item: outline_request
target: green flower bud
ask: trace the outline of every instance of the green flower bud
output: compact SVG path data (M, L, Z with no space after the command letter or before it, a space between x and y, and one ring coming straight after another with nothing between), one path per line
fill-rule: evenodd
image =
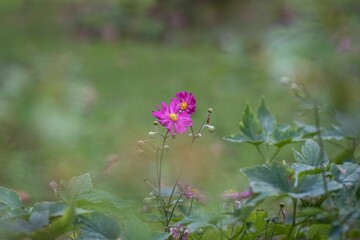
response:
M159 124L158 121L154 121L153 124L153 125L157 126Z
M208 131L211 133L213 133L215 131L215 127L211 125L208 127Z
M213 111L213 109L212 108L208 108L208 113L212 113Z

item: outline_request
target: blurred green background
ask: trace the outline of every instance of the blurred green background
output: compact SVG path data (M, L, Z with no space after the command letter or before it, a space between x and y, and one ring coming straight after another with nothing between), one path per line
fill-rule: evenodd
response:
M148 132L153 130L151 112L160 101L168 102L179 91L190 91L196 96L198 104L194 118L195 126L199 126L209 107L215 109L210 122L217 128L214 134L203 132L203 137L196 142L193 156L185 172L186 179L214 199L229 188L242 190L248 185L237 169L263 162L253 147L225 142L222 137L236 132L247 101L256 109L263 94L270 109L281 123L291 123L296 119L312 124L312 116L298 113L301 109L290 88L284 84L287 80L304 82L315 97L347 115L359 115L360 36L360 2L356 0L337 1L279 0L268 1L256 0L168 0L73 0L54 1L40 0L1 0L0 5L0 185L27 193L31 202L54 198L47 184L52 180L65 179L88 172L92 174L96 186L123 196L135 195L143 197L148 189L143 182L144 178L151 178L154 166L154 158L150 150L139 156L137 140L148 139ZM170 180L190 143L190 138L180 136L171 142L171 151L167 153L166 164ZM292 149L282 150L277 159L292 162ZM358 121L354 120L354 130L359 131ZM330 120L326 117L321 119L326 126Z

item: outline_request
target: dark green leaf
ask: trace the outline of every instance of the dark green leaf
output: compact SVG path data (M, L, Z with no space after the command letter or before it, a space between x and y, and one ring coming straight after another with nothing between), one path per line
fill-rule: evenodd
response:
M67 206L65 202L37 202L39 203L35 203L33 207L33 212L38 212L47 211L49 212L49 216L61 216L63 215L65 210L67 207Z
M243 116L242 122L240 122L240 129L244 136L248 137L250 139L252 143L260 143L264 141L265 139L262 132L261 126L257 118L253 112L252 111L249 104L247 104L244 115Z
M278 147L282 147L286 145L294 142L303 141L303 129L302 127L296 128L289 125L285 126L287 127L282 127L278 126L273 132L270 143Z
M271 145L274 145L279 148L283 147L283 146L294 142L303 141L305 137L313 136L316 132L315 133L312 129L308 129L304 126L291 127L289 124L284 126L276 124L275 117L271 114L266 105L264 98L262 98L261 102L256 115L252 111L249 104L247 104L245 111L242 117L242 121L240 123L240 132L223 138L228 141L242 143L248 143L252 144L257 145L264 143Z
M23 207L23 204L18 195L15 191L8 189L4 187L0 187L0 213L1 215L1 211L5 210L14 209L18 209Z
M326 153L321 154L321 150L318 144L314 141L310 139L308 139L305 143L302 148L302 153L300 153L296 151L294 151L294 157L298 164L299 163L315 167L327 166L329 164L329 160Z
M0 218L0 220L5 220L21 217L29 215L29 211L26 209L9 209L11 210L4 211L4 213Z
M268 215L266 211L262 210L254 210L249 216L247 220L247 222L249 222L253 223L255 230L250 233L256 238L264 231L266 227L266 224L265 217L266 219Z
M318 197L326 193L326 192L324 188L324 180L322 175L320 174L316 174L318 175L304 175L299 177L298 183L294 192L294 193L289 192L289 195L296 198L314 197ZM342 188L342 185L332 180L326 179L327 183L327 191L329 192L337 190Z
M85 217L81 216L76 219L76 225L80 228L77 240L117 240L120 236L120 230L119 226L115 221L104 215L100 213L94 212L89 217ZM146 239L148 238L143 238Z
M309 228L305 233L305 235L308 239L312 239L327 240L330 230L330 225L328 224L314 224L309 227Z
M324 140L340 140L345 139L345 138L344 134L335 127L336 128L333 127L329 128L322 130L322 135L321 135Z
M262 127L264 134L265 138L265 142L269 142L274 129L275 129L276 125L276 122L275 117L271 114L270 113L267 107L265 102L264 97L263 97L260 105L257 112L257 116Z
M358 183L360 180L360 165L354 163L348 162L346 162L341 165L332 164L330 168L330 170L334 177L336 181L346 185L352 185Z
M80 194L90 191L93 187L91 179L89 173L86 173L86 174L79 176L71 178L69 182L67 181L62 180L61 183L61 187L59 191L59 193L63 200L67 201L74 197L75 197Z
M37 211L36 211L31 214L29 220L30 223L33 227L33 229L39 229L49 224L49 211L47 210L39 212Z
M292 176L294 172L290 169L283 165L277 162L273 162L270 166L268 165L264 165L247 168L241 170L248 178L253 191L256 192L262 193L266 195L271 195L282 194L292 192L293 186L293 181Z

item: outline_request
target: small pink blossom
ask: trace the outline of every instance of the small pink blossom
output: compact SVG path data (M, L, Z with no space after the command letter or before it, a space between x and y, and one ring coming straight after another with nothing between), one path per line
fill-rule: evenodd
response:
M188 113L184 111L180 111L180 110L179 106L177 106L175 101L172 101L169 106L164 102L163 101L161 107L157 106L158 111L154 111L153 110L152 115L157 118L159 123L163 126L167 128L171 134L174 133L184 133L187 129L188 127L192 126L193 123L191 118L189 114Z
M179 191L187 198L190 199L194 199L198 201L203 204L205 204L206 200L205 194L204 196L199 190L188 184L183 184L179 183L178 186Z
M173 99L173 101L175 101L180 110L183 111L188 112L186 113L191 114L195 113L196 109L196 99L192 93L184 91L181 91L176 94L177 99Z
M190 234L190 230L186 228L184 228L182 224L177 224L179 225L170 228L170 232L172 237L172 239L177 240L187 240Z
M245 191L241 192L236 192L233 190L228 190L230 191L226 191L222 194L222 198L225 199L230 199L235 201L238 200L243 200L248 198L252 195L252 191L250 190Z

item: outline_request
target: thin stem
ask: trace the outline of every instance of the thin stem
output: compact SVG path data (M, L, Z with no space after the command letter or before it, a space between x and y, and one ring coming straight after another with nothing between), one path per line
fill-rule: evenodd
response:
M292 224L288 233L287 239L290 239L290 237L294 227L296 226L296 215L297 203L297 199L292 198L294 199L292 199L293 203L293 215Z
M150 186L156 193L157 194L159 195L158 189L157 189L146 179L144 179L145 183L147 183L149 187Z
M181 193L175 203L170 214L169 218L168 218L166 223L166 227L168 227L169 224L174 213L175 209L179 202L183 194L184 193Z
M163 158L164 148L168 134L169 134L169 130L168 129L163 139L163 143L162 144L160 156L159 163L159 169L158 184L158 188L159 196L161 199L161 185L162 169L162 164Z
M193 205L194 198L192 198L191 201L190 207L187 215L189 216Z
M296 224L296 219L297 205L297 199L293 199L293 215L292 226L295 226Z
M267 158L266 162L267 160L267 163L270 163L269 148L269 144L266 144Z
M190 154L191 154L194 143L198 136L202 128L206 122L210 114L209 112L208 112L205 117L203 121L196 134L194 134L194 130L192 126L190 127L192 134L192 139L190 147L190 152L189 150L188 155L184 160L182 164L182 166L178 175L177 176L176 180L169 198L168 204L170 204L171 201L177 185L181 176L182 173L185 167L186 160Z
M256 148L259 153L264 161L267 163L268 163L265 158L258 145L256 145Z
M318 141L320 149L320 161L322 172L323 183L324 193L327 194L328 192L328 184L327 180L326 171L325 167L323 163L324 159L324 146L321 132L320 125L320 117L318 104L315 100L314 102L314 116L315 126L318 133ZM329 203L332 205L331 200Z
M277 217L274 227L272 232L270 240L271 239L272 240L273 238L274 233L278 222L279 220L280 214L283 208L284 207L280 207Z
M280 147L277 148L277 149L270 159L269 163L270 162L271 163L275 157L279 152L280 151Z

